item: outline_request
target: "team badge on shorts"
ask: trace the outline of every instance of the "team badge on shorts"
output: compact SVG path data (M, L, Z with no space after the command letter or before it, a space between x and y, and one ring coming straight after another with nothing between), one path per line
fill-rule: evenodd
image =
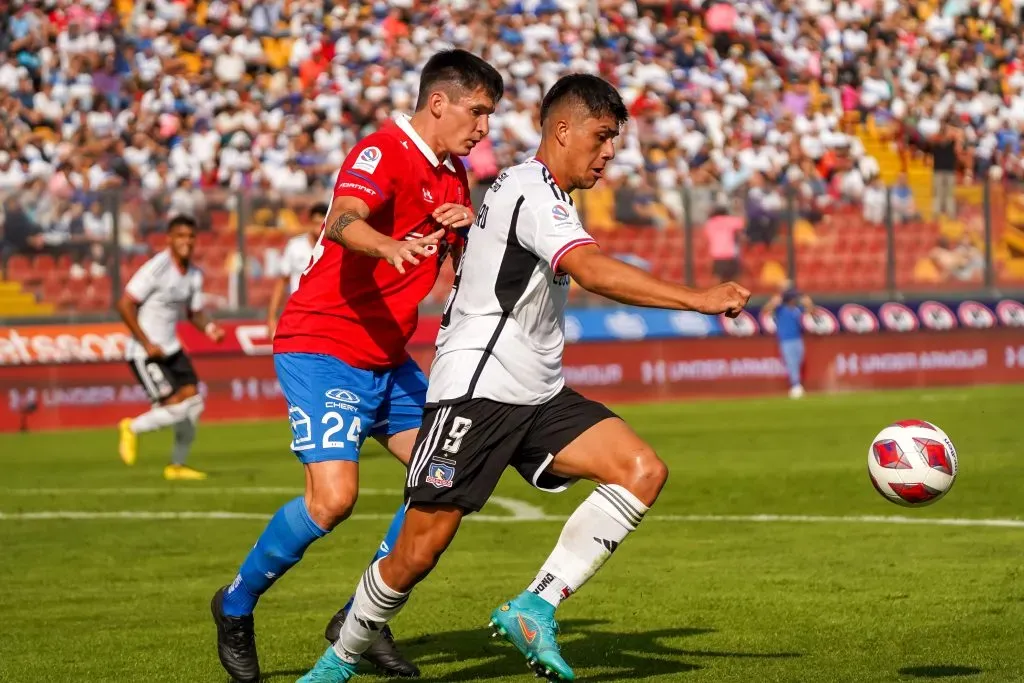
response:
M455 472L454 467L442 464L433 461L430 465L428 475L424 481L438 488L451 488L453 484L453 480Z

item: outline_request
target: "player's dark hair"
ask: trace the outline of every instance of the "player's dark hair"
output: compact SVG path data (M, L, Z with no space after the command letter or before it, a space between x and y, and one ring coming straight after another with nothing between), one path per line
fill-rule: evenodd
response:
M579 107L590 117L597 118L608 116L613 117L620 126L629 119L628 111L618 91L608 82L597 76L586 74L569 74L559 79L549 90L544 97L541 106L540 115L542 125L554 107L567 102Z
M309 215L321 215L326 216L329 211L329 207L327 203L319 202L312 205L309 211Z
M429 94L443 89L454 100L458 94L470 92L482 88L496 104L504 94L504 81L496 69L482 59L467 51L459 49L451 49L436 53L428 60L421 73L416 110L420 110L427 106Z
M172 231L175 227L182 226L190 228L195 232L197 229L197 223L193 217L186 215L177 215L172 217L168 223L167 232Z

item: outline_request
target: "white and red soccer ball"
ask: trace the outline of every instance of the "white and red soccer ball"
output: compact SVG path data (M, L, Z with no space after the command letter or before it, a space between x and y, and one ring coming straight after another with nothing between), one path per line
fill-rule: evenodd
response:
M878 492L889 501L907 507L922 507L936 502L950 490L957 476L958 464L956 449L947 435L934 424L921 420L904 420L888 425L874 438L868 451L868 471L873 485Z

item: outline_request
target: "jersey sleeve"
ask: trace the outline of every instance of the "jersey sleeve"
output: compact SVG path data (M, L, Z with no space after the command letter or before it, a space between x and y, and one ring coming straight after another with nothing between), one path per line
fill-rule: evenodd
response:
M294 239L288 242L282 259L280 277L289 278L302 272L308 264L308 258L305 259ZM306 239L303 235L301 239Z
M333 197L353 197L364 201L370 209L371 214L394 196L396 184L403 174L405 162L399 148L390 137L378 133L370 135L355 146L346 158L336 180Z
M193 289L189 304L189 310L194 313L202 310L204 305L203 289L204 285L204 278L201 271L196 271L193 276Z
M151 259L141 266L130 279L125 288L125 293L138 304L145 302L154 292L158 284L155 274L157 263L155 259Z
M550 200L542 200L532 207L533 220L531 225L519 232L519 240L522 246L549 263L553 272L558 273L560 260L568 253L578 247L590 244L596 244L596 240L585 230L574 206L569 202L551 197Z

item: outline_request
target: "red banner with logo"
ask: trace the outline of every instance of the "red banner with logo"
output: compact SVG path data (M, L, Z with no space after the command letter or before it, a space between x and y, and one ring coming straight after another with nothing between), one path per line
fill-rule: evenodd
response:
M73 334L58 328L17 328L17 338L3 331L5 366L0 371L0 431L110 425L148 409L148 400L126 364L103 359L118 356L120 326L97 325ZM788 384L774 339L759 337L570 344L565 351L565 375L569 384L596 400L615 402L784 393ZM810 391L828 391L1024 382L1024 334L1011 328L982 331L962 330L940 333L919 332L899 335L808 337L804 386ZM229 326L228 340L217 348L199 334L183 341L191 351L207 406L203 420L284 418L286 410L275 375L265 330L261 325L236 324ZM427 369L434 350L429 346L416 346L412 356ZM33 362L7 362L11 357L37 359ZM218 349L216 355L196 340Z
M130 334L125 326L119 323L17 326L0 328L0 368L25 365L99 363L124 360L125 347L130 339ZM178 334L184 348L193 357L208 355L271 355L272 343L264 323L253 321L226 321L219 324L226 330L222 343L216 344L188 322L179 324ZM413 345L433 346L441 319L437 315L422 318L412 341Z

